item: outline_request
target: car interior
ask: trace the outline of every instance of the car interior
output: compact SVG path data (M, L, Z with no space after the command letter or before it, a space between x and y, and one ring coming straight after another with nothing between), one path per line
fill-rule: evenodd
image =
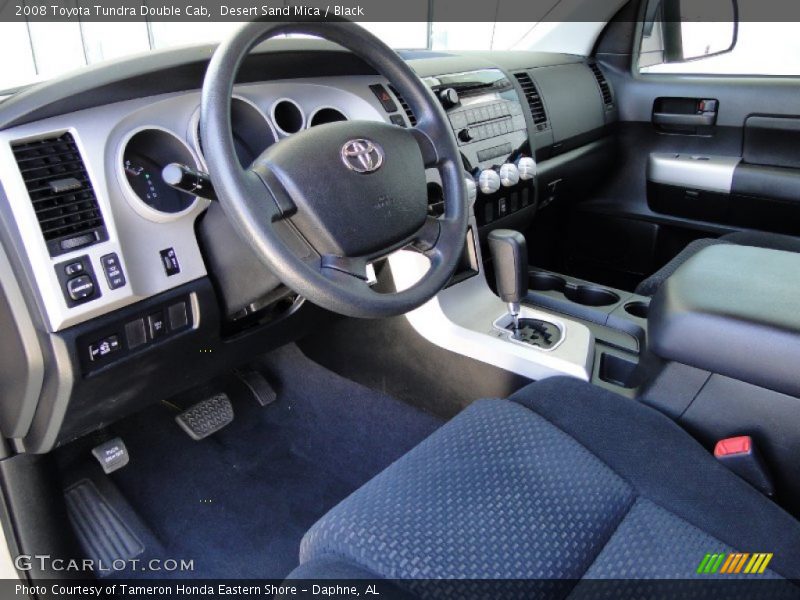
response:
M68 575L59 564L29 557L74 558L97 580L379 580L402 597L432 597L443 591L436 582L514 581L485 597L599 597L591 581L608 580L618 585L607 597L652 597L631 581L751 579L774 581L767 598L799 597L800 564L800 78L768 72L724 74L665 68L694 64L681 42L678 0L612 0L602 24L551 23L554 35L579 35L585 53L532 50L394 50L359 24L341 21L251 21L222 40L107 60L11 93L0 101L0 433L0 518L15 576L30 584ZM746 23L740 19L715 59L744 43ZM446 597L467 597L478 589L461 587Z

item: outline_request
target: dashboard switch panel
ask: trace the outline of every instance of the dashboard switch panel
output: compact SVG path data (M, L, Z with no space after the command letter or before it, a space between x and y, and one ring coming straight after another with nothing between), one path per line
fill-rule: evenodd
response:
M68 295L73 301L78 302L89 298L95 293L95 284L91 277L87 275L79 275L68 280L66 286Z
M147 335L144 320L142 317L133 321L126 323L125 328L126 339L129 348L134 349L145 344L147 341Z
M115 334L97 341L89 346L89 357L91 361L96 361L119 351L121 348L119 336Z
M160 312L150 314L147 319L151 339L156 340L167 334L167 327L163 311L158 311Z
M150 348L158 344L167 343L177 335L188 332L196 321L192 308L190 296L179 296L163 303L144 309L138 314L129 315L124 319L115 320L104 327L80 336L77 341L78 352L82 359L82 371L87 374L139 352L145 352Z
M381 84L369 85L371 91L373 92L387 113L393 113L397 111L398 107L385 87Z
M101 297L101 293L88 255L84 255L55 265L55 271L65 299L67 306L71 308Z
M176 253L173 248L168 248L160 251L161 258L167 277L180 273L180 267Z
M101 257L100 261L108 283L111 290L113 290L122 287L126 284L126 279L124 274L118 257L116 253L111 253Z

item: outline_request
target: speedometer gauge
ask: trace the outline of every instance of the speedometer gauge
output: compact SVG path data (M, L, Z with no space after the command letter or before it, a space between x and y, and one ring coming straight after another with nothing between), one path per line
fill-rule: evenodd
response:
M149 208L159 213L173 214L183 212L192 206L196 200L195 197L171 187L164 182L161 174L164 167L171 163L179 163L191 166L196 164L193 155L186 145L174 135L162 129L145 129L135 133L128 141L122 154L122 166L125 177L134 195Z

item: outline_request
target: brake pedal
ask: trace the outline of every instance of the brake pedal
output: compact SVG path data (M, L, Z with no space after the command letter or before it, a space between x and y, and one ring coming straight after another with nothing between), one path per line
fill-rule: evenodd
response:
M193 440L198 441L203 439L222 429L233 421L234 415L232 405L227 395L223 393L219 393L192 406L174 418L177 423Z
M242 371L237 371L236 375L251 392L261 407L264 407L274 402L277 398L277 394L273 388L261 372L253 370L246 370Z

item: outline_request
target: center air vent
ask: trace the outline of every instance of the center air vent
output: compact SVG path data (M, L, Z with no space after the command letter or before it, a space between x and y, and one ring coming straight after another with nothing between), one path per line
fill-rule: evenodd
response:
M51 257L107 239L107 233L98 203L82 158L71 134L65 133L55 137L12 144L12 149L27 189Z
M534 123L538 130L543 130L549 127L548 121L543 101L539 92L534 82L528 73L523 71L514 75L521 87L526 98Z
M602 95L604 105L607 109L613 105L613 99L610 87L600 67L594 61L587 64L592 71L596 79Z
M416 125L417 121L415 116L411 108L400 94L395 87L390 85L389 87L392 93L397 99L410 122L412 127Z

